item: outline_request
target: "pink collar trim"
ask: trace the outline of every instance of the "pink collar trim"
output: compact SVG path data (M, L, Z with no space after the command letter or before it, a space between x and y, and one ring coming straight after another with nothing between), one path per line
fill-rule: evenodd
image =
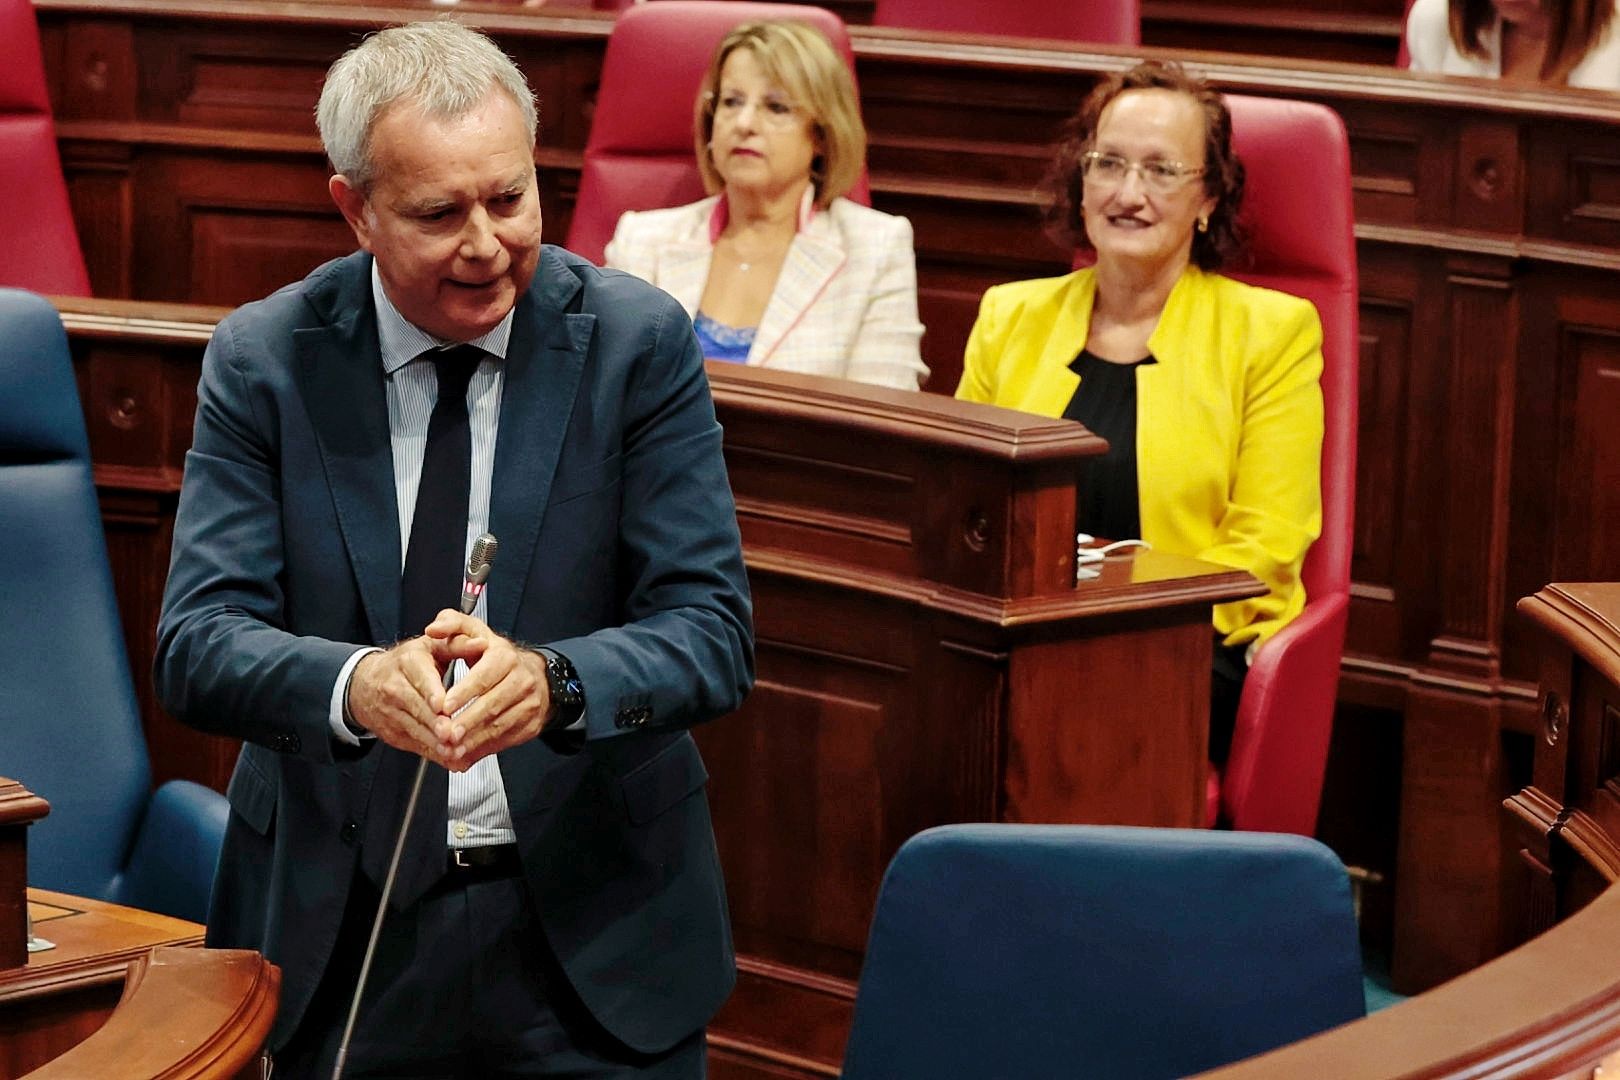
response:
M717 200L709 221L709 241L711 246L717 242L729 221L729 202L723 191ZM813 184L807 186L801 198L798 214L797 231L802 233L808 228L817 211L815 204L815 189Z

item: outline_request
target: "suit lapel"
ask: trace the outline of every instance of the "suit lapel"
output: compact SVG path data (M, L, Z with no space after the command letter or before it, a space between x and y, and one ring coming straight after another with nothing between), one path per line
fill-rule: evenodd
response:
M505 365L500 417L493 473L490 526L500 545L493 576L500 584L487 592L489 623L497 633L512 635L518 606L535 553L553 478L564 442L595 327L595 315L572 312L581 283L552 250L546 248L534 283L517 306Z
M815 214L808 226L798 233L789 249L773 293L762 318L748 361L749 365L761 365L767 362L785 337L802 318L846 261L847 257L827 213Z
M327 321L323 327L295 331L300 389L314 432L346 552L356 579L372 642L382 644L397 637L401 553L388 414L374 310L370 294L369 257L357 256L342 261L327 278L311 286L310 303Z

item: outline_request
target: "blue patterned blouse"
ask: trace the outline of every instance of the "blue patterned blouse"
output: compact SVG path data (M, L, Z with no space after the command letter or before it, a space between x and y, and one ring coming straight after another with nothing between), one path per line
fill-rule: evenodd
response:
M699 311L693 322L703 356L707 359L738 363L746 362L757 333L757 328L736 328L717 322Z

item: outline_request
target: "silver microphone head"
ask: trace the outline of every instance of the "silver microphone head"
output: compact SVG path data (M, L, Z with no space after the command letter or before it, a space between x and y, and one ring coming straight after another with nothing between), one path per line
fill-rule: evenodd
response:
M475 539L464 577L460 607L463 614L472 614L491 571L492 563L498 548L498 542L495 536L486 532Z
M498 547L498 539L490 533L486 532L475 539L469 559L467 569L468 579L481 584L488 578Z

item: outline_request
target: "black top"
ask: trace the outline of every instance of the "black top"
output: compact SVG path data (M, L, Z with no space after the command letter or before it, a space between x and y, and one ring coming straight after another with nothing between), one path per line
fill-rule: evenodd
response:
M1088 459L1081 467L1076 496L1076 530L1111 540L1141 537L1136 449L1137 411L1136 372L1141 366L1157 362L1150 356L1129 364L1111 363L1083 349L1069 367L1082 379L1062 416L1079 422L1109 443L1108 453Z

